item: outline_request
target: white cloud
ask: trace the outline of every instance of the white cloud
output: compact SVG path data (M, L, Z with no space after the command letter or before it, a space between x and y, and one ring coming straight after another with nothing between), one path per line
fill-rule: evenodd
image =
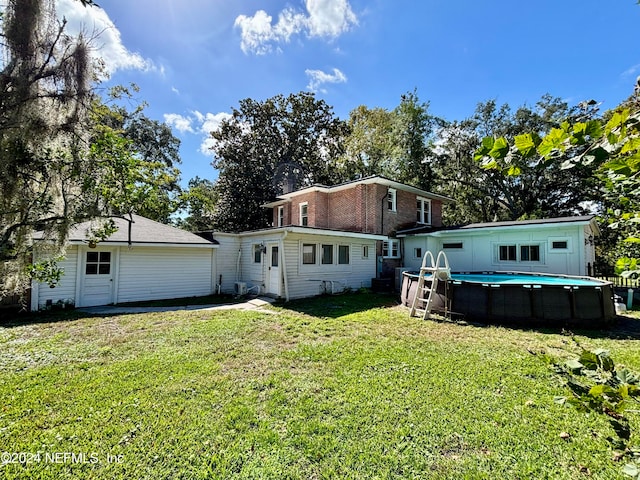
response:
M350 26L357 24L357 18L353 12L347 0L307 0L306 4L309 15L309 31L311 36L330 37L336 37L349 30Z
M194 133L192 126L193 118L183 116L179 114L172 113L168 114L164 114L164 118L165 122L172 127L176 128L179 132L183 133L187 132Z
M93 55L103 60L108 74L112 74L118 70L132 69L146 71L157 69L152 61L143 57L138 53L129 51L122 42L120 32L103 9L96 7L85 7L78 0L56 0L56 7L59 18L63 17L68 21L67 32L73 35L83 32L92 39Z
M241 15L236 18L234 26L241 29L241 47L243 52L261 55L272 52L274 43L288 42L293 35L305 33L310 37L336 38L350 29L352 25L357 25L357 17L353 12L348 0L306 0L306 13L298 12L291 8L286 9L279 13L277 24L272 24L273 18L263 10L259 10L252 16Z
M212 156L211 147L215 145L215 141L211 136L211 132L218 130L224 120L231 118L232 114L224 112L204 114L198 111L193 111L190 115L186 116L174 113L164 114L165 123L175 128L182 133L200 134L202 139L199 151L203 154L207 156Z
M304 71L310 79L309 83L306 87L312 91L317 91L320 86L326 83L347 83L347 78L343 72L336 68L333 68L333 73L329 73L318 70L314 70L308 69Z
M625 78L631 77L640 72L640 64L637 64L630 67L621 74L622 77Z

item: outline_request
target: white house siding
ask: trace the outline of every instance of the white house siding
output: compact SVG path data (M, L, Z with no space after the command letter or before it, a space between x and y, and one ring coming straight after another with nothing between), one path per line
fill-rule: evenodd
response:
M126 247L120 247L116 302L121 303L135 301L208 295L212 293L215 273L212 269L213 262L212 255L216 254L214 250L209 248L138 247L134 246L130 249Z
M431 251L435 254L442 249L444 244L463 243L463 249L445 249L452 271L524 271L576 275L587 275L587 263L593 262L593 249L586 252L584 238L585 225L575 225L561 224L522 228L481 229L462 232L443 233L436 236L418 235L405 238L405 251L412 252L418 247L426 248L428 243L432 246ZM540 245L541 261L500 261L497 254L498 245L516 245L518 252L521 245ZM410 255L405 257L405 265L413 269L419 268L421 262ZM562 250L551 248L554 241L567 241L567 248Z
M260 262L256 264L254 255L256 246L264 246L266 248L269 244L278 245L284 233L262 233L242 236L240 249L241 253L240 258L240 275L241 281L247 283L248 288L253 288L252 293L258 293L257 287L260 293L264 293L266 285L266 276L268 271L270 259L267 251L261 254Z
M41 309L46 306L48 299L55 305L58 301L75 303L76 299L77 255L77 246L69 246L66 251L64 260L58 263L59 267L65 271L60 280L54 288L45 283L34 284L32 295L32 309ZM37 255L35 259L41 259Z
M371 286L371 279L375 277L376 269L375 241L336 236L289 234L284 241L285 253L285 258L290 299L302 298L320 294L331 288L331 282L333 281L334 292L342 291L347 288L354 289ZM338 245L348 245L350 261L349 265L340 265L336 263L329 265L320 264L321 251L319 247L323 244L333 244L336 257ZM303 243L317 244L317 265L303 265L301 250ZM364 245L368 246L368 258L363 258L363 249Z
M239 236L235 234L219 233L215 233L215 238L219 245L216 251L216 272L214 282L216 286L219 284L221 285L221 293L234 294L234 286L236 281L241 281L239 273L237 269L238 263L238 255L240 248L241 241ZM220 284L220 280L223 282Z

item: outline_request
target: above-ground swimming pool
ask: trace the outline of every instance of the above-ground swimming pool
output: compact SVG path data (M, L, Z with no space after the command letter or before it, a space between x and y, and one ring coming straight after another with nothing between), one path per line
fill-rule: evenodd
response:
M477 273L454 273L448 281L439 283L434 305L436 310L443 310L446 305L453 316L462 317L468 320L489 323L500 323L524 326L534 326L600 328L610 323L615 317L613 284L588 277L579 277L530 273L508 272L479 272ZM414 298L419 278L418 272L404 272L400 299L404 305L410 307Z

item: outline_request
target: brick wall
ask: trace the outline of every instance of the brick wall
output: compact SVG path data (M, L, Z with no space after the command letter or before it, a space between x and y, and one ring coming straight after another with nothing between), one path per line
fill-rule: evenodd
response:
M396 191L397 208L395 212L388 209L386 197L388 190L386 186L377 184L360 184L353 187L328 194L323 192L312 192L295 197L291 203L284 204L284 225L300 225L300 204L307 202L308 206L308 226L313 227L387 235L398 230L415 226L416 222L416 194L411 193L400 190ZM431 200L431 220L433 226L442 226L442 203L436 200ZM276 206L273 210L273 223L277 226L278 215Z
M328 195L328 227L333 229L360 232L364 231L362 212L362 206L365 199L363 196L363 185L358 185L353 188L333 192Z

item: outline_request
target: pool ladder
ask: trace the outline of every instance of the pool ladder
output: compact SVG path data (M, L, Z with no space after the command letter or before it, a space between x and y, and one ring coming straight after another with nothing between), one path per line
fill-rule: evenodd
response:
M410 311L410 317L420 313L423 319L429 319L432 311L435 297L437 293L439 282L445 282L445 297L446 297L447 282L451 277L449 263L446 255L444 251L440 251L435 261L431 251L426 251L421 265L418 283ZM445 298L444 305L444 317L449 316L448 300ZM419 308L421 303L423 308Z

